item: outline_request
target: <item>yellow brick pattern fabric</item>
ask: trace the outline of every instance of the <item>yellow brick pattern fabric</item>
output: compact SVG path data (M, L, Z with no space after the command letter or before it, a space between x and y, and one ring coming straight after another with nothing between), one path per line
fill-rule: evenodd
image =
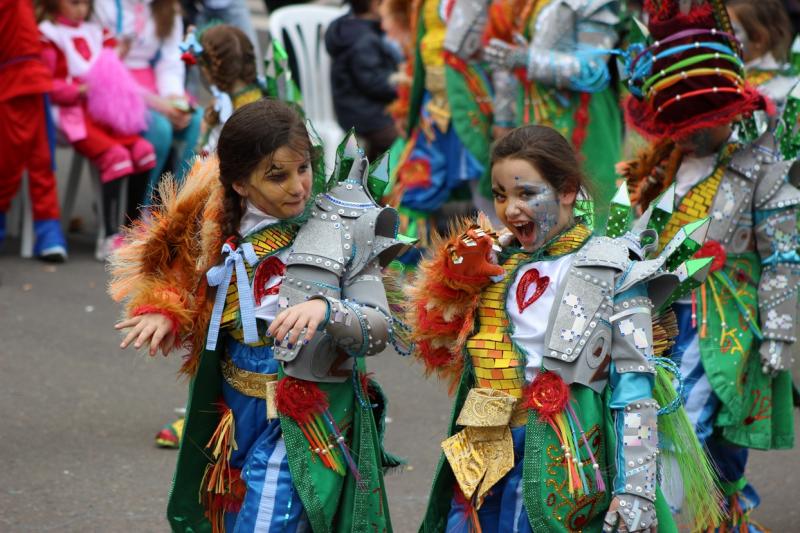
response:
M251 243L257 256L260 259L288 246L294 240L295 231L290 231L283 227L269 227L248 237L244 240ZM236 276L234 271L227 293L225 306L222 317L221 328L235 330L239 328L231 327L238 322L238 313L239 309L238 294L236 287ZM253 274L253 268L245 262L249 278L252 280Z
M489 388L505 392L517 398L521 397L524 383L523 358L513 347L511 339L508 334L509 320L505 310L505 297L508 283L513 283L513 274L518 264L526 255L517 254L510 257L503 266L506 272L505 279L490 286L482 293L478 308L478 324L477 331L466 343L467 352L471 358L478 387Z
M659 238L659 253L682 227L687 224L708 216L710 209L724 173L725 165L718 165L712 174L706 179L691 189L683 198L670 219Z

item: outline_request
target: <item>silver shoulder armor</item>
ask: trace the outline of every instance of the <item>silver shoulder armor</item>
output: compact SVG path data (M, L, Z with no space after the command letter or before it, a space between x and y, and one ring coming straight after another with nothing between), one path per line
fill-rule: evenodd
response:
M387 307L380 269L391 261L404 245L397 240L398 216L395 210L378 206L371 196L367 185L369 166L366 158L359 156L354 161L347 178L316 198L309 219L299 230L288 256L285 277L279 292L279 307L284 309L313 298L325 298L331 311L328 325L324 331L318 331L307 345L288 346L276 343L273 356L283 363L285 374L312 381L339 382L348 379L347 367L353 364L348 360L351 355L370 355L383 349L389 335Z
M796 160L780 161L766 165L764 170L756 186L754 197L754 207L759 210L766 210L788 207L799 204L798 191L792 184L797 182L800 174L800 163Z

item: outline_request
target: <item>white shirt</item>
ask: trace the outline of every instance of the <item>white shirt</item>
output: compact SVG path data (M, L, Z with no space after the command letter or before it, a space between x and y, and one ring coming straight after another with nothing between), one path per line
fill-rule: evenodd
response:
M676 203L686 195L690 190L713 172L717 158L717 153L702 157L697 157L690 155L684 156L678 169L675 177L676 187L675 191Z
M263 212L247 200L245 212L241 220L239 230L240 235L245 236L261 229L269 225L277 223L278 219ZM274 320L279 310L278 303L278 294L269 294L264 297L260 303L256 302L255 317L264 320L269 324ZM266 284L267 288L278 287L282 282L284 276L272 275ZM277 258L285 264L289 254L289 249L287 248L276 254Z
M513 326L512 341L522 348L527 355L525 371L526 381L531 382L540 369L545 348L545 336L549 326L549 320L551 309L557 304L555 300L558 289L570 267L573 257L573 253L555 260L534 262L520 268L508 292L506 306L508 317ZM539 272L539 278L548 277L549 281L546 288L539 298L525 308L520 312L517 296L517 288L526 273L535 269ZM536 290L537 284L531 282L524 300L529 300Z

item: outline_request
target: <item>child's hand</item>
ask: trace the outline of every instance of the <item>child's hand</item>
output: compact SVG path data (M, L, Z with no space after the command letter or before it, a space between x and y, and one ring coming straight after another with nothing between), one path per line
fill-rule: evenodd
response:
M132 39L129 37L122 37L118 39L118 43L115 50L118 56L123 61L131 49Z
M79 84L78 87L78 91L79 95L84 96L87 94L88 89L88 85L86 84Z
M269 327L267 333L276 339L276 343L280 343L290 349L300 340L306 343L311 340L319 325L324 321L328 311L328 303L321 299L314 299L289 307L278 314ZM300 339L302 332L304 337Z
M186 112L174 107L171 107L166 110L165 115L177 132L183 130L188 126L192 119L192 115L190 112Z
M149 343L149 355L154 357L160 346L163 356L167 355L174 345L176 339L172 321L165 315L158 313L147 313L120 322L115 325L115 329L119 330L132 328L120 345L120 348L125 349L135 338L134 348L138 349Z

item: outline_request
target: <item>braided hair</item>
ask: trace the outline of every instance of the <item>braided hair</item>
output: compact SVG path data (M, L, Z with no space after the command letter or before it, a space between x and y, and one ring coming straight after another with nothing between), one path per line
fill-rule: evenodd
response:
M238 28L227 24L220 24L211 27L202 32L200 39L203 51L200 57L200 63L208 80L222 91L231 94L237 81L249 85L257 83L257 74L254 47L245 33ZM219 123L219 115L210 105L206 110L205 118L206 123L213 126Z
M247 181L258 166L266 158L270 158L279 149L285 146L299 153L312 154L312 145L303 118L294 108L282 101L264 98L243 106L234 112L224 125L220 134L217 149L219 161L220 181L224 189L223 207L224 211L223 234L227 236L241 237L238 232L240 221L244 212L244 200L234 189L233 184Z

